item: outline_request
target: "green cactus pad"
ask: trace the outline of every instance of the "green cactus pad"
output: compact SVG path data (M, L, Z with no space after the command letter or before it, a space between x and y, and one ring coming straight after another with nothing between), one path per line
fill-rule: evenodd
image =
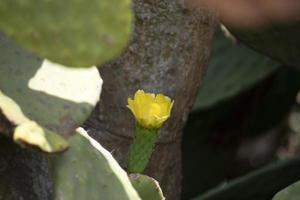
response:
M3 94L0 89L0 114L3 114L10 124L12 129L14 126L13 136L14 140L18 143L30 145L37 147L44 151L49 152L58 152L62 151L66 149L68 145L64 139L58 135L42 127L38 124L36 122L32 121L24 115L20 107L11 99ZM11 133L8 134L11 135Z
M148 176L140 174L130 174L129 177L132 184L135 189L136 189L142 200L164 200L165 198L163 195L163 194L158 182L154 179Z
M279 61L287 66L291 66L295 67L299 69L300 63L300 50L299 52L300 40L299 36L300 34L300 24L299 20L295 20L295 22L289 23L276 23L261 29L255 29L251 30L243 28L230 28L230 30L239 40L255 50L265 54L266 55Z
M131 184L125 171L121 168L108 151L107 151L98 143L81 130L79 134L74 135L69 141L70 147L66 152L61 155L57 155L53 158L50 161L53 170L54 190L55 195L53 199L58 200L62 199L67 200L134 200L140 200L140 198Z
M37 123L41 126L50 131L65 136L73 134L75 129L86 120L92 111L99 97L101 85L101 80L98 72L96 68L80 69L53 65L48 61L44 61L20 48L11 41L0 34L0 89L4 94L15 102L27 118ZM66 83L67 78L72 80Z
M56 134L46 129L41 127L35 122L29 121L17 126L14 132L14 138L15 142L23 144L30 145L37 147L46 152L51 153L60 152L65 150L68 146L68 144L63 138Z
M229 99L248 89L274 72L278 69L279 65L278 63L240 44L233 42L226 38L222 32L217 32L214 44L210 63L209 64L207 73L205 76L194 106L194 110L199 110L214 106L216 104Z
M300 181L297 182L287 187L279 192L274 196L273 200L299 200L300 196Z
M131 173L143 173L146 168L151 157L152 153L154 150L155 144L159 136L158 130L156 129L147 129L137 125L134 132L134 136L133 141L129 148L128 159L128 172Z
M45 0L2 0L0 3L0 28L5 34L41 57L46 58L54 62L68 66L79 67L88 67L108 61L123 49L127 43L131 29L132 16L130 6L130 0L92 0L88 1L76 0L53 1Z

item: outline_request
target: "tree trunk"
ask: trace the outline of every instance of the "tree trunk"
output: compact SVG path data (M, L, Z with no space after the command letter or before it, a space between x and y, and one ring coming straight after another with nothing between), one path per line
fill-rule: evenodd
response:
M24 199L37 200L53 200L53 185L50 172L49 171L47 158L40 152L35 151L31 149L27 149L23 148L16 144L9 138L0 135L0 174L1 178L0 183L0 199L11 200L20 200Z
M180 199L181 177L181 136L182 130L191 109L205 70L210 52L212 39L216 24L214 16L206 10L193 10L189 9L179 2L172 0L134 0L135 22L134 33L130 44L123 54L112 62L100 67L100 73L104 82L100 102L92 116L85 125L91 136L97 140L106 148L111 151L122 167L126 168L128 147L130 145L135 124L134 119L128 108L126 108L128 97L132 97L136 90L142 89L148 92L162 93L171 97L175 102L171 116L160 132L160 137L149 165L145 172L159 181L167 199Z

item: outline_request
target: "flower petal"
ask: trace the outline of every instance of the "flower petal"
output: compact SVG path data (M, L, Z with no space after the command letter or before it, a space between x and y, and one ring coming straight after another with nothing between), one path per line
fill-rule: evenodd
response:
M127 107L131 110L136 119L141 126L148 128L160 128L165 121L169 118L170 114L174 101L173 101L168 97L161 94L146 93L142 90L138 90L134 95L134 99L128 98L128 103Z

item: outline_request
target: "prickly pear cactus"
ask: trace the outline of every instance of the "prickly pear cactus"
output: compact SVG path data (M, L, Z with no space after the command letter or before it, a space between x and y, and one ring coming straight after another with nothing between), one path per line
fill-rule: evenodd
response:
M56 148L56 151L65 149L66 145L62 140L57 140L58 138L55 133L64 136L71 135L74 131L89 115L92 111L94 106L98 100L102 83L98 72L96 68L83 69L69 68L54 64L46 60L41 59L20 48L2 35L0 35L0 106L3 113L8 120L15 126L23 125L16 129L16 131L22 129L19 134L14 136L16 141L28 143L50 152Z
M229 99L243 91L248 89L274 72L281 66L276 62L240 44L236 43L225 37L223 33L219 31L216 35L211 58L206 75L204 78L203 84L200 89L194 106L194 110L198 110L207 108Z
M300 181L297 182L287 187L279 192L274 196L273 200L299 200L300 198Z
M52 1L46 0L2 0L0 3L0 28L6 35L15 40L20 44L41 56L50 60L67 66L82 67L89 67L96 64L100 64L110 59L121 51L126 44L130 34L132 18L130 0L92 0L88 1L76 0Z
M271 26L264 29L253 30L231 29L230 30L238 39L254 49L267 55L281 62L285 65L300 68L300 54L299 49L300 41L299 37L300 31L300 25L299 21L291 24L274 24Z
M154 179L148 176L140 174L129 174L130 180L133 186L136 190L140 196L142 200L164 200L165 198L163 195L163 194L158 182Z
M90 200L97 200L101 199L106 200L140 200L139 196L131 184L125 171L121 168L108 151L107 151L97 142L88 136L86 132L82 129L79 129L80 134L75 134L69 141L70 147L68 151L51 159L54 184L54 192L55 200L65 199L66 200L81 200L85 199Z

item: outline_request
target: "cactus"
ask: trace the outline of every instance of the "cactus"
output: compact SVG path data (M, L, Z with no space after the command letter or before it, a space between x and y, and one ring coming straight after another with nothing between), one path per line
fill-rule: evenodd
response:
M300 58L299 60L300 54L299 50L300 42L299 36L300 34L300 24L298 20L294 20L296 21L291 23L286 24L282 23L273 24L265 29L259 29L255 30L231 28L230 29L234 35L236 35L239 40L244 43L248 46L268 56L281 62L283 65L295 67L299 69L300 63Z
M42 57L48 58L52 61L68 66L83 67L88 67L105 62L120 52L127 43L131 29L131 23L132 17L129 0L92 0L88 1L74 0L55 1L41 0L33 0L29 1L19 0L2 0L0 3L0 29L9 37L15 39L18 43L36 53Z
M48 152L57 152L65 150L68 147L67 142L58 135L47 129L43 128L34 121L32 121L25 116L22 111L20 107L11 99L3 94L0 89L0 108L2 113L7 120L10 124L10 128L15 127L13 133L13 137L16 142L23 144L23 143L38 147L42 150ZM7 135L11 135L11 133L7 133Z
M156 142L159 135L158 130L152 129L147 129L143 128L138 125L137 126L135 130L133 143L130 145L128 159L128 172L131 173L143 173L151 157L153 150L154 152L155 142Z
M88 2L77 0L56 1L36 0L30 1L12 0L0 1L0 29L5 33L0 35L0 116L4 123L8 122L8 129L1 127L0 143L1 163L0 199L32 199L79 200L83 199L94 200L102 199L117 200L141 200L140 196L132 185L126 172L119 166L110 153L94 140L82 129L78 129L79 133L73 134L74 130L89 116L98 100L100 95L101 80L96 68L82 69L72 69L52 62L55 62L74 67L86 67L105 62L120 52L127 42L130 31L131 19L130 0L105 0L101 1L93 0ZM162 192L157 181L147 176L137 175L132 180L144 199L163 200ZM69 149L61 154L43 154L30 148L25 150L2 135L12 137L17 143L35 146L46 152L56 152L65 150L68 144L62 136L69 138ZM33 53L19 47L7 38L13 39L19 44L28 49Z
M97 200L101 199L106 200L139 200L140 198L130 182L125 171L121 168L108 151L105 150L101 145L91 138L81 129L79 134L74 135L69 141L70 147L68 151L61 155L53 157L50 161L52 167L53 173L55 200L65 199L66 200L81 200L85 199L92 200Z
M1 60L0 65L0 91L15 102L27 118L37 123L41 126L50 131L65 136L71 135L78 126L83 123L90 114L99 98L101 83L100 77L96 68L82 69L65 68L61 66L54 65L48 61L44 61L22 49L0 34L0 55ZM64 82L67 77L72 77L73 82ZM87 89L90 87L91 91Z
M297 181L299 182L294 183L291 185L282 190L276 194L272 200L299 200L300 194L300 181Z
M287 159L275 162L255 171L224 184L221 185L197 197L193 198L193 200L220 200L218 199L227 200L239 199L248 200L262 200L271 199L276 192L288 185L300 179L300 175L298 173L300 165L300 157L296 157L292 159Z
M249 88L275 71L279 67L278 63L258 53L253 51L246 47L239 44L234 43L224 36L222 32L219 32L216 36L212 53L212 58L208 67L208 70L198 94L194 109L197 110L212 106L220 102L230 98L238 94L242 91Z
M154 179L148 176L140 174L130 174L129 177L132 184L135 189L136 189L142 200L164 200L165 198L163 195L163 194L158 182Z

